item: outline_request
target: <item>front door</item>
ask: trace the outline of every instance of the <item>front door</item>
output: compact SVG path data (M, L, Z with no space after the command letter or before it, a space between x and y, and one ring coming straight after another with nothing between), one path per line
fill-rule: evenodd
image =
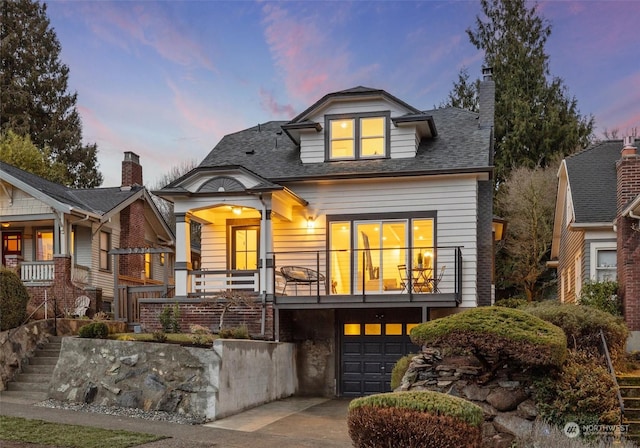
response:
M258 270L259 246L259 226L238 226L233 228L232 233L231 262L231 270Z
M19 232L2 232L2 264L6 266L7 265L6 258L7 255L15 255L22 256L22 234Z

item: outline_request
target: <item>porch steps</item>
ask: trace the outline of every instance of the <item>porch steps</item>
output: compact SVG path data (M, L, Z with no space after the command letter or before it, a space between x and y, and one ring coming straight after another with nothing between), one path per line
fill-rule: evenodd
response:
M633 441L637 443L640 442L640 374L632 374L630 375L621 375L617 376L617 380L624 405L623 420L623 424L628 426L628 433L625 434L625 439Z
M16 375L15 380L7 383L7 390L0 392L0 401L19 403L33 403L46 400L48 397L48 388L60 353L62 337L57 336L49 337L49 342L36 350L34 354L23 367L21 372Z

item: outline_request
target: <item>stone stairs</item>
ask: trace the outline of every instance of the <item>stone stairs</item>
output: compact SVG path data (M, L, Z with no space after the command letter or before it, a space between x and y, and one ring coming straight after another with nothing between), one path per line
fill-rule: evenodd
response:
M617 376L617 380L624 405L623 424L628 426L628 433L624 435L627 440L631 440L637 443L640 443L640 374L627 374Z
M33 356L23 365L22 372L16 375L14 381L8 383L7 390L0 392L0 401L15 402L39 402L47 399L49 384L60 354L62 338L58 336L52 336L46 344L36 350Z

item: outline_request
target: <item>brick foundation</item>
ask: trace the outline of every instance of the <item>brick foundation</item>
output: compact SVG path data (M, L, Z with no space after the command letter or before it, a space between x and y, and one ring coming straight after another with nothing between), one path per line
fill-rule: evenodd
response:
M140 305L140 322L145 332L157 331L162 329L159 318L160 314L165 306L173 306L177 302L181 311L179 321L182 332L189 332L189 326L195 324L203 326L213 331L218 330L223 303L219 302L209 302L187 299L160 299L156 302L152 299L142 299ZM223 328L231 328L246 324L252 337L261 337L262 305L259 298L255 303L252 307L246 306L231 307L225 312ZM269 302L266 306L265 331L264 340L274 340L273 304Z

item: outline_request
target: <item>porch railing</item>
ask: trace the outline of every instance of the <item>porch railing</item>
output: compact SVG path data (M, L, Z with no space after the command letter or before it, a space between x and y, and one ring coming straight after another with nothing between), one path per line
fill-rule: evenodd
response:
M88 285L90 282L90 268L82 265L74 264L72 269L71 278L72 282L77 284Z
M350 250L297 251L277 251L272 254L274 258L276 294L292 295L310 295L314 296L335 295L406 294L412 295L431 294L454 294L456 302L461 303L463 262L462 253L463 246L424 247L383 248ZM314 270L319 274L320 281L314 282L301 288L288 288L291 281L278 275L282 266L296 266ZM422 254L422 264L418 264L418 253Z
M260 290L260 286L259 271L255 270L200 270L191 272L192 291L193 295L204 296L217 293L228 290L247 290L257 292Z
M54 280L54 261L32 261L30 262L21 262L20 267L20 277L24 283L39 283L50 282Z

